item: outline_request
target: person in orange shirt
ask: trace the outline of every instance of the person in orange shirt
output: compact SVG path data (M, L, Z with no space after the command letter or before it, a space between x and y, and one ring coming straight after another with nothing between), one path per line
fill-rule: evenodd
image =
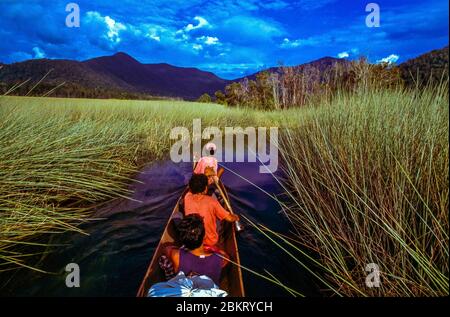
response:
M203 174L194 174L191 178L189 184L190 192L185 195L184 204L185 215L196 214L200 215L204 219L205 233L204 242L205 246L214 249L218 249L217 245L219 238L216 224L217 220L232 222L240 220L238 216L230 213L223 208L217 200L212 197L207 195L208 185L208 177Z

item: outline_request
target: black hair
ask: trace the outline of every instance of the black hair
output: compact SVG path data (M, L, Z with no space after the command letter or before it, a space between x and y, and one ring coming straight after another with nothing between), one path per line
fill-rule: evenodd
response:
M192 194L196 194L204 192L208 184L208 178L206 175L202 174L194 174L191 178L189 182L189 188Z
M209 151L210 155L214 155L215 151L215 150L211 148Z
M203 219L200 215L196 214L191 214L184 217L178 225L177 227L180 241L187 249L192 250L199 248L202 245L205 234L205 231Z

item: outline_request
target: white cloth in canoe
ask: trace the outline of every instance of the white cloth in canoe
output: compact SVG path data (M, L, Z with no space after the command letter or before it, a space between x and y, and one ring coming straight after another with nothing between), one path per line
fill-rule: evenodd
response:
M153 285L148 292L148 297L225 297L228 295L226 291L222 290L208 277L204 275L189 277L185 276L184 272L180 271L177 276L166 282L161 282Z

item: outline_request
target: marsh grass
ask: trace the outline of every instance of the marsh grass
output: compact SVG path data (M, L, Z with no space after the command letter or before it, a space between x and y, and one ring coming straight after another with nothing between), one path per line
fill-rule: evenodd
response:
M296 241L292 242L272 232L272 237L284 246L289 245L299 252L305 247L318 256L316 265L317 274L326 280L320 282L333 294L349 296L448 296L449 274L448 153L449 114L448 101L448 82L436 87L429 87L423 91L398 89L388 90L360 91L352 95L339 95L332 102L317 109L297 127L287 129L281 135L280 146L285 176L284 183L293 203L285 206L285 212L296 229ZM366 286L365 280L368 273L364 270L369 263L375 263L381 269L381 284L379 288L370 288Z
M42 237L56 232L79 231L79 225L88 219L93 205L115 198L129 196L128 187L137 171L146 164L167 157L170 146L169 131L176 126L191 127L193 118L202 118L202 126L280 126L280 152L285 178L281 180L291 203L280 202L295 229L294 236L283 236L259 224L252 225L284 251L289 259L310 272L327 294L338 296L435 296L448 295L448 226L448 82L437 87L428 87L424 91L399 89L379 90L362 89L351 95L338 93L334 99L304 108L270 112L262 112L240 108L228 108L216 105L170 101L139 101L2 97L0 104L0 271L11 270L21 266L41 270L29 263L31 245L46 250ZM378 264L381 270L381 288L367 288L365 266L370 263ZM269 277L272 282L283 282Z
M237 109L231 110L220 106L172 101L135 101L6 97L0 97L0 268L0 272L21 266L34 269L26 260L36 253L29 254L30 249L45 250L45 235L70 231L82 231L77 227L89 218L92 206L119 197L126 198L130 196L128 187L137 171L146 164L166 157L170 146L169 132L172 127L179 126L191 127L193 118L203 118L203 124L220 126L246 123L253 125L253 116L246 111Z

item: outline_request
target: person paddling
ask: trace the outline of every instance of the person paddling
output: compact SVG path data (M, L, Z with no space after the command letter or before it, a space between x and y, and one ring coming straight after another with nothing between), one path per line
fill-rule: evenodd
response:
M223 168L218 169L218 161L214 156L217 149L216 145L210 142L205 145L206 150L209 155L201 157L197 163L194 169L194 174L205 174L208 178L208 185L215 184L224 172Z
M186 216L192 214L198 214L204 219L205 232L204 243L206 247L215 250L219 250L217 245L219 238L216 222L218 220L223 221L234 222L239 220L238 216L227 211L223 208L217 200L212 197L207 195L208 187L208 178L203 174L193 174L189 182L189 192L185 195L184 202L184 212Z

